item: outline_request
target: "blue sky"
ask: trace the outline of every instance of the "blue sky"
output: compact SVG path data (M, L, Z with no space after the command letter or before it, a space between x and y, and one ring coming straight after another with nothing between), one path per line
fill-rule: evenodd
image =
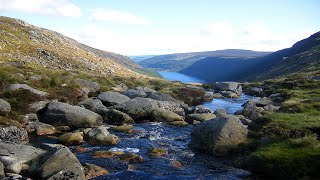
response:
M97 48L127 55L160 54L183 52L217 50L234 48L264 51L273 51L289 47L295 42L307 37L320 30L319 18L320 14L320 1L316 0L261 0L257 1L251 0L126 0L92 0L88 1L80 0L0 0L0 15L22 19L32 24L60 32L81 42Z

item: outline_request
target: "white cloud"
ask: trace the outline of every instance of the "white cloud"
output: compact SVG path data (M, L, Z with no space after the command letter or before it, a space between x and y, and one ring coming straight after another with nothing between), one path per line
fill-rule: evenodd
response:
M81 9L69 0L0 0L0 10L9 11L20 12L34 14L46 15L53 16L60 16L77 17L81 16Z
M135 15L128 12L124 12L120 11L107 9L98 8L93 10L91 16L90 15L90 20L95 21L115 22L120 22L130 24L148 24L151 23L147 20L141 17Z

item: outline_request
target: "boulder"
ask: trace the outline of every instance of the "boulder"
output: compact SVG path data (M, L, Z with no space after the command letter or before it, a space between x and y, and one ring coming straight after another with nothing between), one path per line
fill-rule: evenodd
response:
M32 132L36 132L36 134L40 136L47 135L55 134L56 132L56 130L54 126L40 122L34 121L32 121L27 124L25 129L30 133Z
M2 99L0 99L0 114L6 114L10 112L11 110L11 105L6 101Z
M70 127L80 128L87 127L95 127L101 125L103 121L103 118L98 114L81 107L77 106L73 106L65 103L57 102L50 102L44 113L41 114L41 120L42 122L54 125L66 125Z
M126 102L130 100L130 98L124 95L117 92L107 91L109 92L103 92L98 95L98 99L100 99L102 101L103 105L108 106L106 107L111 106L121 104Z
M14 126L11 126L7 127L0 127L0 141L6 141L18 143L27 143L29 140L28 136L28 132L23 128L19 128Z
M0 179L3 179L5 176L4 168L5 168L3 163L0 161Z
M199 106L196 106L193 113L213 113L213 111L209 108L202 105L197 105Z
M213 95L213 98L223 98L224 96L219 93L213 93L212 97Z
M263 91L263 89L261 88L255 87L251 87L253 88L249 88L247 91L248 94L253 95L260 95Z
M0 160L3 164L5 166L6 172L15 173L19 174L21 170L22 170L26 167L27 167L39 159L41 155L45 154L47 152L43 150L29 145L27 145L19 144L11 142L0 142Z
M87 142L88 143L94 145L111 145L116 144L120 141L118 137L112 134L110 134L106 127L102 126L99 127L95 128L94 128L90 130L86 133L85 134L85 139Z
M35 89L26 84L13 84L9 86L6 89L6 91L13 91L21 89L28 90L32 93L33 93L40 96L45 96L49 95L49 93Z
M77 78L75 81L75 83L82 87L82 91L87 95L91 92L96 92L100 90L100 84L96 82L93 82L88 80Z
M215 86L215 88L221 91L234 91L238 89L236 88L238 88L240 84L237 82L216 82L214 86Z
M210 92L206 91L203 97L204 101L209 101L213 100L214 96L214 92Z
M138 97L133 99L132 99L121 104L114 106L113 108L118 110L127 114L135 120L147 119L150 118L151 114L154 109L159 108L158 103L158 101L148 98L144 98Z
M186 126L189 124L187 122L183 121L172 121L167 123L170 125L177 126L179 127Z
M175 113L165 109L161 108L157 108L153 110L151 114L151 119L155 121L162 122L166 122L179 121L183 121L184 119L184 118Z
M128 115L127 114L115 109L111 109L108 113L104 118L104 121L108 123L109 124L118 125L122 125L126 123L134 123L134 120Z
M217 109L214 113L217 117L223 117L227 115L227 113L225 109L221 108Z
M48 151L47 153L43 154L38 162L32 165L29 171L32 177L36 179L71 179L84 180L85 178L82 166L78 160L74 155L67 147L60 145L47 145Z
M79 145L83 143L83 132L75 132L73 133L66 133L60 136L59 136L58 140L61 144L69 146L74 145Z
M193 114L189 114L186 116L186 120L189 124L193 124L195 122L193 121L198 121L200 122L213 119L216 118L216 115L211 113L197 113Z
M126 91L124 93L122 93L132 99L138 97L147 97L147 96L146 92L142 89L130 89Z
M244 125L240 122L239 118L232 116L224 117L218 118L211 120L205 121L199 124L193 128L191 135L191 140L190 147L196 149L210 153L216 155L225 155L231 150L237 147L237 145L245 141L247 136L248 131Z
M155 93L156 91L155 90L148 87L144 87L139 86L134 89L141 90L142 90L148 95L152 94L150 93Z
M33 113L29 113L31 114L25 114L23 118L23 122L26 124L28 124L30 122L39 122L39 120L37 114Z
M154 92L150 94L146 97L156 100L161 101L165 101L179 103L183 103L180 101L175 99L171 96L167 94L165 94L158 92Z
M259 107L263 107L269 105L273 105L274 103L270 98L264 97L256 101L255 102L256 106Z
M232 91L221 91L220 93L223 97L230 98L238 98L239 96L239 95Z
M105 107L102 103L100 99L94 98L90 98L86 99L78 103L79 106L82 106L89 110L101 115L102 116L104 116L108 114L109 113L109 109Z

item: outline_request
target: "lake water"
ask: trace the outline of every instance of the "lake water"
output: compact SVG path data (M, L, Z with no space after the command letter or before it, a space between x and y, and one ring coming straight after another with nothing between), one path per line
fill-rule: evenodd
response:
M186 75L181 73L175 72L159 71L158 73L163 76L163 78L168 80L171 81L180 81L184 83L205 83L206 81L201 79Z

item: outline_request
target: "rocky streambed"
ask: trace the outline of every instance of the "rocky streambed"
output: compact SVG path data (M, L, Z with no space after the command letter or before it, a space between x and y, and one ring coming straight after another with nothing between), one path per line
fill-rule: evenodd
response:
M240 143L246 140L247 132L247 126L251 121L247 117L254 118L259 117L263 111L276 108L269 99L247 102L244 106L244 110L238 109L235 115L228 114L225 109L213 110L204 106L191 107L167 94L161 93L146 87L137 87L129 90L123 87L117 92L113 91L101 92L96 96L83 100L76 105L69 104L52 100L41 101L29 105L36 113L25 115L23 127L2 127L0 131L0 176L9 179L29 178L38 179L184 179L241 179L250 175L247 171L235 168L232 161L225 158L219 158L211 155L226 155ZM228 82L220 85L220 91L239 96L242 90L239 84ZM81 79L80 84L86 94L99 92L99 84ZM41 96L47 96L47 92L42 92L25 85L14 84L10 86L6 91L14 91L18 89L25 89ZM10 111L10 104L2 101L2 105L6 111ZM238 106L239 102L245 99L230 101L230 106ZM220 93L216 92L210 95Z

